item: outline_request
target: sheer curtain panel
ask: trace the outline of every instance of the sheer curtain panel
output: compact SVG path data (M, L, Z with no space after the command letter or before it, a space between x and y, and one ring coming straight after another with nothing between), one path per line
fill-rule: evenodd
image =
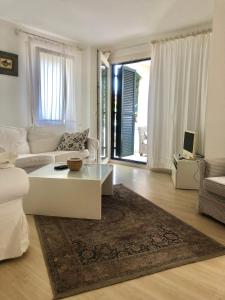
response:
M197 151L204 155L204 136L208 71L208 62L210 38L211 33L206 33L194 36L168 41L159 42L152 45L150 85L148 116L148 134L149 138L148 145L148 163L150 168L170 169L173 156L173 154L179 154L183 146L184 130L190 130L198 132L198 140Z

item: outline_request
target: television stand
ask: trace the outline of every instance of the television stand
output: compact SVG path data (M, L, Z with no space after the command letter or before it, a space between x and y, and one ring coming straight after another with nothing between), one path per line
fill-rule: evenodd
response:
M199 189L200 181L200 172L199 167L200 159L188 159L182 158L177 155L174 155L174 157L172 167L172 178L175 188L180 189L192 189L197 190Z

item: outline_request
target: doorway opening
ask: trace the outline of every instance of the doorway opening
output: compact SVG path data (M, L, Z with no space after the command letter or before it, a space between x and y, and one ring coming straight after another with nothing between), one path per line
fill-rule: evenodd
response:
M134 162L145 164L147 163L147 144L148 140L147 131L147 117L148 103L149 81L151 59L145 59L137 61L127 62L112 65L112 105L111 128L111 158L119 160Z

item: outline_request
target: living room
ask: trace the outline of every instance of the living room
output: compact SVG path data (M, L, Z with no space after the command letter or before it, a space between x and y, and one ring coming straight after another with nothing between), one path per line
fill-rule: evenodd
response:
M0 21L0 270L0 299L151 299L201 299L212 300L225 299L224 279L225 275L225 138L221 132L225 125L225 86L222 79L225 75L225 0L171 0L111 1L33 0L12 1L1 0Z

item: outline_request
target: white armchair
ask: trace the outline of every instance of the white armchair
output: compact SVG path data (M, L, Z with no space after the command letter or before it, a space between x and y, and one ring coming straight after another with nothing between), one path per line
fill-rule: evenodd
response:
M10 168L0 168L0 260L21 256L27 249L29 244L28 235L28 229L26 217L23 210L22 198L28 191L29 187L29 183L27 174L21 169L12 167Z

